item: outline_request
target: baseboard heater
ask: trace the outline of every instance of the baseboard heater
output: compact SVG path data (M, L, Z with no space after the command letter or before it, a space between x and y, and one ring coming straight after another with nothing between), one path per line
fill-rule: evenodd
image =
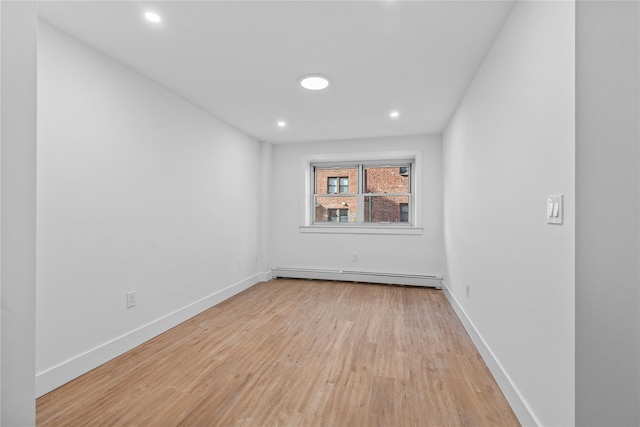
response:
M359 271L315 269L300 268L272 267L272 278L297 278L308 279L333 280L363 282L417 286L432 287L442 289L442 277L438 276L388 273Z

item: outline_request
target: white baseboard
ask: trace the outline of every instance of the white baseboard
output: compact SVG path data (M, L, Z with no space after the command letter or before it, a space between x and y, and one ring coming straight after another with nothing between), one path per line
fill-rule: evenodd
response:
M445 295L462 323L464 327L493 376L522 426L540 426L542 425L533 413L520 393L479 332L473 323L446 284L443 280L443 290Z
M259 273L216 292L138 328L112 340L76 356L58 365L36 374L36 397L39 397L128 351L156 336L199 314L215 305L248 288L269 277L271 273Z
M349 281L375 283L403 285L433 287L442 288L442 277L438 276L387 273L360 271L338 270L315 269L282 267L272 267L272 277L328 280Z
M261 282L265 282L271 280L273 277L272 271L266 271L268 272L264 272L260 273L260 280Z

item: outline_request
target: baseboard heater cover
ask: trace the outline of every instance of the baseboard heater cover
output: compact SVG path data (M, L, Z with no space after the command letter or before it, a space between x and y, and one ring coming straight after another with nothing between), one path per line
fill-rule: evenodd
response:
M342 270L312 269L304 268L272 267L272 274L273 278L296 278L309 279L334 280L364 282L403 285L432 287L442 289L442 277L440 276L390 273Z

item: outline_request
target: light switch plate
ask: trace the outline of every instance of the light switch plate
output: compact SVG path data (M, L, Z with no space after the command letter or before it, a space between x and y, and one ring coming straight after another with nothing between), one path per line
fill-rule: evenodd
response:
M127 308L131 308L135 307L136 303L136 292L134 291L132 291L127 293Z
M563 203L563 194L557 195L551 195L547 196L546 204L547 220L547 224L563 224L563 214L564 210Z

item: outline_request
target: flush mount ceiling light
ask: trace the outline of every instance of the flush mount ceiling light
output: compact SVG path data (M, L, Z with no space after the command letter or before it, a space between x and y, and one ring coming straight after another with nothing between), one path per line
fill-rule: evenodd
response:
M397 111L393 111L390 113L390 117L393 118L398 118L399 116L399 112Z
M286 126L286 122L282 121L278 121L277 124L278 127L282 127L281 128Z
M320 75L310 75L303 77L300 83L303 88L310 90L321 90L326 88L329 84L327 77Z
M146 20L147 19L149 22L156 23L160 23L162 20L160 16L156 13L152 12L146 12L144 15Z

